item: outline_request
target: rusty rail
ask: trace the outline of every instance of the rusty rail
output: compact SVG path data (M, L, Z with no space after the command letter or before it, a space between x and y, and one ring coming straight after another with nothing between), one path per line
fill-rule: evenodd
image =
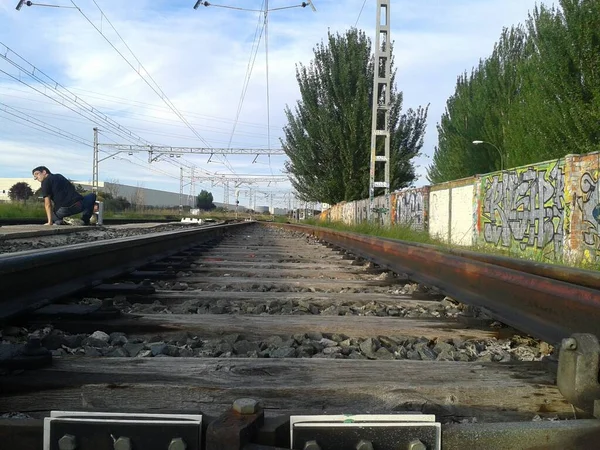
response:
M525 261L499 257L491 257L470 252L444 252L432 246L415 244L397 240L387 239L311 226L286 224L276 224L288 229L311 234L327 242L341 247L358 256L370 260L395 272L407 274L410 279L435 287L445 294L463 302L486 308L498 320L541 339L555 343L575 333L590 333L600 336L600 293L597 275L592 272L569 269L562 272L556 266L548 271L548 276L544 276L544 265Z

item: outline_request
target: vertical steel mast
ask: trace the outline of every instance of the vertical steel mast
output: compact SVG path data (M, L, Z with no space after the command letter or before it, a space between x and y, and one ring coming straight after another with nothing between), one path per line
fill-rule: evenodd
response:
M98 192L99 181L98 176L99 153L98 134L99 129L95 127L93 128L94 136L94 144L93 148L94 152L93 157L93 171L92 188L92 192L97 194Z
M391 79L390 67L391 63L390 28L390 0L377 0L377 16L374 61L374 71L371 144L370 173L369 196L370 194L369 216L372 220L384 211L376 210L374 206L375 188L384 188L386 197L389 193L390 183L390 135L389 126ZM381 175L382 164L383 166L383 181Z

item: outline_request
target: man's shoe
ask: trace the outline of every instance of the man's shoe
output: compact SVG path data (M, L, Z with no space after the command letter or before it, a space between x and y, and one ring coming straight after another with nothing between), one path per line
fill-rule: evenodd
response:
M69 225L76 226L83 226L84 224L84 222L82 220L71 217L65 217L62 221Z

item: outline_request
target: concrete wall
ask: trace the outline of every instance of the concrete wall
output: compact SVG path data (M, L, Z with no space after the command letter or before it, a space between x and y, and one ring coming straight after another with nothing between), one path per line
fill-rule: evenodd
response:
M429 200L430 186L416 189L409 189L392 194L392 213L391 215L393 223L405 226L408 226L420 231L426 231L428 228L429 214Z
M532 256L541 261L562 261L600 263L600 151L585 155L568 155L564 158L510 169L426 187L401 190L390 195L390 212L382 222L392 226L401 225L428 232L431 236L456 245L494 248L508 250L515 255ZM369 199L335 205L321 214L320 219L355 224L368 220ZM378 197L375 201L375 207L385 207L388 198Z
M474 187L477 181L476 177L472 177L431 186L429 193L429 232L431 236L456 245L465 245L469 246L473 244L473 231L474 227L473 216L473 199Z
M515 168L499 173L491 173L480 177L477 198L477 244L514 250L526 254L539 253L543 259L554 260L562 258L564 234L565 184L565 160L554 160L533 165Z
M448 241L450 237L449 231L450 215L450 191L449 189L436 186L432 186L430 190L429 199L429 233L431 237Z
M477 242L482 245L512 249L516 254L533 255L543 261L600 262L600 196L598 183L600 172L600 152L585 155L567 155L564 159L554 160L508 170L503 173L492 173L480 177L477 193Z
M451 200L450 235L450 240L452 244L464 246L469 246L473 245L474 233L475 225L474 221L473 200L475 185L474 177L467 185L454 187L450 190Z

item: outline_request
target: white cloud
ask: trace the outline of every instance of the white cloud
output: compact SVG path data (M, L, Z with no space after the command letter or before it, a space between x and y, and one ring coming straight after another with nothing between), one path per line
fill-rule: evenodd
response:
M258 14L214 7L192 9L193 0L97 0L110 20L161 88L203 138L214 147L226 147L234 122L258 18ZM143 138L154 143L193 146L203 145L76 10L35 6L15 11L16 0L0 0L0 41L27 59L91 105ZM489 54L503 27L525 21L527 13L535 4L535 0L436 0L424 1L402 0L392 2L392 38L395 42L398 86L404 91L406 108L431 103L424 153L431 155L437 142L435 127L454 88L456 76ZM284 122L284 107L295 103L299 96L295 78L295 64L310 62L315 44L326 39L328 31L342 33L356 22L363 0L314 0L318 13L302 8L272 12L269 21L270 146L278 148ZM7 115L0 112L0 177L28 176L31 164L43 163L72 178L91 178L91 149L6 120ZM94 123L11 80L0 71L0 102L19 108L25 113L91 141ZM232 145L236 147L267 147L266 74L264 48L262 43ZM148 166L145 155L139 155L139 160L122 154L120 159L108 159L100 164L100 177L132 184L142 180L147 187L179 191L179 169L162 161ZM229 156L229 160L237 173L279 174L283 167L283 157L261 157L252 165L252 157ZM100 27L123 54L130 55L91 0L75 0L76 4ZM368 1L357 25L373 36L375 24L375 2ZM227 171L223 165L208 162L205 155L184 158L209 171ZM234 6L260 8L261 0L230 0L222 3ZM14 67L0 60L0 69L33 83ZM271 0L270 8L299 4L294 0ZM221 188L205 183L203 187L215 190L215 200L222 200ZM424 175L428 159L417 160L419 174ZM104 129L103 139L118 141L124 140ZM54 0L48 3L70 5L68 0Z

